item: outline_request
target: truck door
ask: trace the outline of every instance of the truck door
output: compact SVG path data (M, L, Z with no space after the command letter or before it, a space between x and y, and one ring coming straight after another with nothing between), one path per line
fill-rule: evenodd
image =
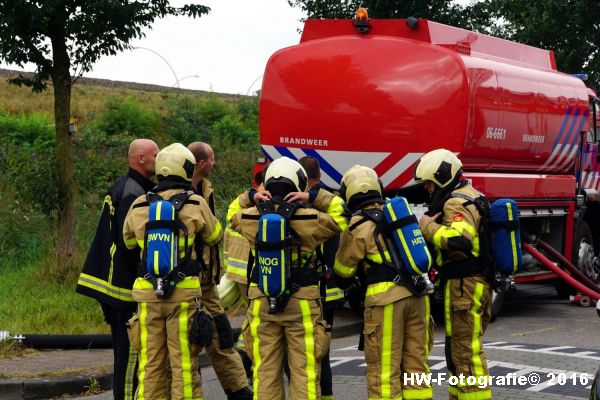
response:
M580 166L577 170L577 175L578 187L581 189L590 189L598 191L600 184L600 166L598 150L598 141L600 141L600 133L599 120L600 105L597 98L590 98L590 130L585 135L581 144L580 160L581 160Z

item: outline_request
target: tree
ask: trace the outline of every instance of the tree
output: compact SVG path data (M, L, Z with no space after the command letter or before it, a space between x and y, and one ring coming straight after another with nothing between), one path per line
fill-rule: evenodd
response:
M426 18L438 22L465 28L471 28L472 21L471 7L465 7L458 4L453 0L431 0L427 1L417 0L367 0L363 1L357 0L323 0L319 1L309 0L288 0L289 5L300 9L305 12L308 18L352 18L358 8L362 6L368 9L370 18L405 18L409 17Z
M597 0L486 0L482 5L491 17L491 25L486 28L491 34L534 46L554 50L559 70L570 73L585 72L590 75L590 81L596 84L600 83L600 50L598 45L600 41L600 11Z
M56 159L58 202L56 206L58 218L57 266L64 271L70 269L76 255L75 224L73 199L74 193L74 155L72 138L69 130L71 90L75 77L91 70L94 63L103 55L113 55L129 47L129 40L144 37L143 29L151 26L156 19L171 15L184 15L195 17L208 13L209 8L199 5L170 6L168 0L0 0L0 60L23 68L28 62L36 65L36 72L31 76L20 75L9 80L13 84L29 86L36 92L45 91L49 80L54 88L54 110L56 141Z

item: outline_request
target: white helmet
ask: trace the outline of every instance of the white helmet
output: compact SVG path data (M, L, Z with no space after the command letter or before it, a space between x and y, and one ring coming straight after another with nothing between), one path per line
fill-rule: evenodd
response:
M306 190L308 181L307 175L300 163L287 157L282 157L270 163L265 174L265 188L271 192L277 184L283 184L289 189L288 192L296 191L303 192Z
M220 278L220 282L217 287L221 302L222 306L226 309L234 308L239 302L241 298L238 285L233 281L229 279L225 276Z
M418 184L428 180L434 182L439 188L444 188L457 179L462 175L462 163L455 154L448 150L444 149L436 149L423 155L417 163L414 170L414 179Z
M180 143L174 143L157 152L155 170L158 177L179 177L189 182L191 182L196 162L193 153Z
M355 165L344 173L341 184L340 193L344 200L353 211L370 202L382 202L383 189L383 185L376 172L371 168L359 165Z

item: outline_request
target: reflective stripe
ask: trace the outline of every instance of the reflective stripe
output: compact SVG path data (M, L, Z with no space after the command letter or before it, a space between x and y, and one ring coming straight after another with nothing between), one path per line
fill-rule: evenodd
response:
M219 236L222 230L222 227L219 221L217 221L215 226L215 230L213 232L209 237L205 239L205 243L210 246L214 244Z
M195 289L200 288L200 281L198 277L194 276L188 276L181 281L176 284L176 288L187 289ZM143 278L137 278L133 286L134 289L153 289L153 286L151 282Z
M514 274L517 272L518 266L517 245L516 238L516 234L515 230L510 230L511 247L512 251L513 269L512 273ZM508 217L509 221L513 221L514 219L513 214L512 207L511 203L507 202L506 204L508 213Z
M137 245L138 247L138 242L135 237L130 239L124 240L124 242L127 248L130 249L135 248Z
M450 385L448 386L449 392L450 394L454 396L458 396L459 391L458 390L456 386ZM449 375L452 376L452 374Z
M125 376L124 397L125 400L133 400L134 396L134 390L133 384L135 373L135 368L137 360L137 352L131 348L131 345L129 349L128 359Z
M334 272L341 277L346 278L352 277L355 273L357 268L353 267L349 267L343 264L337 259L336 258L334 265Z
M381 395L382 399L389 399L391 396L391 374L392 352L393 324L394 303L384 305L382 327L382 342L381 365Z
M250 332L252 336L253 341L252 345L253 357L253 400L258 400L259 384L259 369L262 363L262 360L260 354L260 339L258 333L258 329L260 325L260 309L261 303L259 299L255 299L253 305L252 314L253 318L250 324Z
M425 322L426 320L425 327L425 360L427 361L429 358L429 343L430 339L434 339L429 337L429 326L431 322L430 299L428 295L424 296L425 304ZM430 371L428 362L425 362L426 372L429 373Z
M142 249L144 249L144 240L142 239L140 240L136 240L137 246L141 248Z
M321 398L323 400L333 400L333 395L322 395Z
M388 251L386 250L385 250L382 257L381 253L369 254L367 254L366 258L373 262L378 264L382 264L384 260L383 261L383 257L385 257L386 261L391 262L391 257Z
M301 311L303 320L306 364L307 388L307 400L316 400L317 396L317 375L315 353L314 328L310 310L310 305L308 300L299 300L299 304Z
M396 284L392 282L382 282L370 285L369 285L366 292L366 296L368 297L370 296L374 296L385 292L392 287L396 286Z
M346 230L348 226L347 220L344 216L343 200L337 196L334 196L328 208L327 213L331 216L342 231Z
M179 337L181 357L181 369L182 376L181 376L183 387L182 389L185 399L191 399L193 395L192 378L192 370L190 350L188 339L188 314L189 302L183 302L180 304L179 323Z
M229 227L226 227L225 231L226 233L227 234L234 237L243 238L243 235L242 235Z
M475 257L479 256L479 238L476 230L473 226L463 221L458 222L452 222L449 227L442 225L434 234L433 241L436 248L447 250L447 245L443 246L445 242L441 239L446 239L463 236L463 231L465 231L471 236L472 240L471 239L472 248L471 252Z
M244 209L243 208L239 201L239 197L230 203L230 204L227 211L226 220L228 225L231 220L235 214Z
M458 399L461 400L487 400L492 398L492 394L491 389L487 388L489 389L484 389L471 392L462 392L458 391Z
M113 271L114 267L114 256L117 247L115 243L113 242L109 251L110 253L110 262L109 273L107 282L110 283L112 282Z
M118 287L111 284L107 282L95 277L84 273L81 273L78 281L78 285L87 287L114 298L124 301L135 302L132 298L132 290Z
M231 266L232 265L228 265L227 268L227 273L241 276L245 278L247 277L247 270L245 267L244 269Z
M481 344L480 340L481 330L481 317L478 312L481 308L481 300L484 288L484 283L476 283L473 299L474 302L471 311L474 321L472 336L472 360L476 377L483 376L484 374L483 366L481 358Z
M140 322L140 340L141 350L139 356L140 357L139 362L138 381L137 400L144 400L144 390L145 372L146 365L148 361L147 348L148 332L146 323L147 313L147 303L143 302L139 303L140 309L139 324Z
M445 324L446 336L451 337L452 335L451 309L450 285L450 281L447 281L444 290L445 295L444 298L444 306L445 320Z
M326 289L326 293L325 300L326 302L340 299L344 297L344 291L336 287L337 288Z
M431 398L433 397L433 392L432 388L427 388L423 389L402 389L402 396L404 400L432 399Z

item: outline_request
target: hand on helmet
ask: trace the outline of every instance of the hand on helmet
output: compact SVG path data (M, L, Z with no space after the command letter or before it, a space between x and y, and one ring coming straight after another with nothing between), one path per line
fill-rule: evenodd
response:
M254 195L253 200L255 204L262 201L267 201L271 199L272 197L270 192L268 191L257 191Z
M287 195L286 195L284 199L286 202L290 202L299 201L304 204L308 204L309 202L309 192L292 192Z

